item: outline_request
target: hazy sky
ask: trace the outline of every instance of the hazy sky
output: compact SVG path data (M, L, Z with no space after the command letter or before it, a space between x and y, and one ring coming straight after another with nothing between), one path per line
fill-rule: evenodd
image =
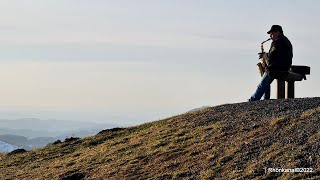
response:
M0 0L0 119L11 118L37 117L47 119L65 119L95 121L126 121L124 117L134 120L133 124L154 120L181 113L200 106L242 102L246 101L254 91L260 79L257 67L257 54L260 50L259 44L268 38L267 32L273 23L282 25L285 34L292 42L294 49L293 64L306 65L311 66L311 74L306 81L296 83L296 97L310 97L319 96L320 88L319 80L320 76L319 34L320 0L274 0L264 1L240 0L104 0ZM269 49L270 43L265 43L265 50ZM272 91L274 99L275 87Z

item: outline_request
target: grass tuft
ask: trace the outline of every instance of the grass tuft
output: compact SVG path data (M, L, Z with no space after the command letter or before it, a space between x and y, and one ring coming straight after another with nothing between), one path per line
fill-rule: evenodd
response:
M271 120L271 125L274 126L278 125L282 125L288 122L289 120L288 116L278 116L280 117L276 117Z
M316 107L318 108L310 109L305 111L301 114L301 118L303 118L304 119L309 117L313 115L314 114L318 114L319 116L320 112L320 107Z

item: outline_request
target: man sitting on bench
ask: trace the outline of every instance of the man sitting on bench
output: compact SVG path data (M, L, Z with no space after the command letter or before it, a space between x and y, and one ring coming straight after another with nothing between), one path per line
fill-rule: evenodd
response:
M267 33L269 34L272 41L268 55L268 58L266 70L262 77L262 79L257 88L254 94L250 97L249 101L255 101L260 100L264 94L264 99L270 99L270 86L273 80L278 78L283 79L288 76L288 71L292 63L293 52L291 43L286 36L284 36L282 28L280 25L273 25Z

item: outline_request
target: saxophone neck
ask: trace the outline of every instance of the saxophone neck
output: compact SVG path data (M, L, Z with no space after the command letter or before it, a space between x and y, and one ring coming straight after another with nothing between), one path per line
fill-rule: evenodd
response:
M266 40L261 43L261 53L265 53L264 52L263 44L268 41L272 39L270 38Z
M266 40L261 43L262 46L265 42L266 42L272 39L270 38Z

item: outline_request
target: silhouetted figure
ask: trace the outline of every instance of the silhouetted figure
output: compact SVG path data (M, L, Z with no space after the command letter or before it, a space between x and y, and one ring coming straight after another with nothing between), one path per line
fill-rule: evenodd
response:
M284 36L282 28L280 25L273 25L269 31L267 32L272 40L271 46L268 54L266 55L268 56L266 64L266 68L265 72L262 77L262 79L257 88L254 94L250 97L249 101L255 101L260 100L264 94L264 99L270 99L270 86L274 79L278 78L283 79L288 76L288 71L292 63L293 52L292 45L288 38Z

